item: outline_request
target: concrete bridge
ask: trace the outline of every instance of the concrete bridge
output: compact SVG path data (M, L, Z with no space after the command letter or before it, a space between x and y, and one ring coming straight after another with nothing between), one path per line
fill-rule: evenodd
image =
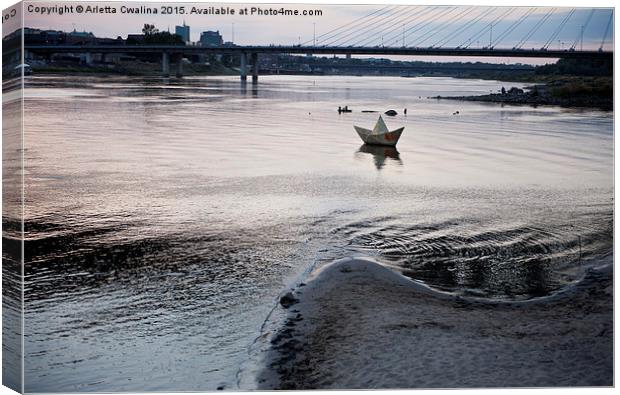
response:
M182 78L183 72L182 57L188 55L213 54L232 54L240 56L240 79L245 82L250 73L253 81L258 81L258 57L260 53L275 54L299 54L354 55L364 55L437 56L462 57L501 57L524 58L543 58L598 59L604 61L613 61L613 51L575 50L517 49L481 48L477 49L467 48L442 48L390 47L376 46L372 47L312 46L278 46L274 45L266 46L238 46L234 45L226 46L209 47L177 45L29 45L24 45L24 51L42 55L48 55L62 53L85 54L87 63L94 53L103 55L110 54L155 54L161 56L162 76L169 76L171 60L176 64L175 75Z

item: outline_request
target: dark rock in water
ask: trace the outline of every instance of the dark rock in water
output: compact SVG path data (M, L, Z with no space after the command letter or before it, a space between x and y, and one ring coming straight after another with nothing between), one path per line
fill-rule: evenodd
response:
M390 116L396 116L398 113L394 110L389 110L384 113L384 114Z
M223 386L219 386L218 388L217 386L217 390L221 391L222 390L225 388Z
M288 292L280 298L280 303L283 307L287 308L298 302L298 299L296 299L292 292Z

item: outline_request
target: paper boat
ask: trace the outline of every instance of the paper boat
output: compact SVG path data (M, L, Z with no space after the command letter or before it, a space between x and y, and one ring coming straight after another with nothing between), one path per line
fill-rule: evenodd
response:
M381 116L379 118L373 130L355 126L354 127L363 142L370 145L382 145L395 147L404 129L404 126L393 131L389 131Z

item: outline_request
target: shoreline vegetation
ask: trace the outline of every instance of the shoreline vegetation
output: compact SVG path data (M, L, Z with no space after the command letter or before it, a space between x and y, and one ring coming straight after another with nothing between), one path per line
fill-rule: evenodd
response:
M578 107L597 108L609 111L613 110L613 79L609 77L581 77L569 76L556 79L550 79L545 83L526 86L524 90L513 87L509 89L504 87L498 92L485 95L457 96L439 96L429 97L432 99L445 100L472 101L534 106L543 105L555 105L565 107Z
M305 390L312 389L443 388L605 386L613 386L613 300L612 257L607 255L596 269L589 269L579 282L547 297L515 302L466 298L429 289L369 259L343 259L326 266L311 280L284 296L280 301L288 315L280 330L271 335L271 349L266 353L264 369L257 377L259 389Z

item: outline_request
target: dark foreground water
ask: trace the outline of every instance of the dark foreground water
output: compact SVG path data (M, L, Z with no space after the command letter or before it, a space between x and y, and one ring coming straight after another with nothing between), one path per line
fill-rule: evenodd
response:
M522 299L546 295L575 281L592 260L612 251L613 159L613 114L600 111L520 107L427 100L427 96L480 94L517 84L443 78L299 77L263 77L258 86L241 87L236 78L187 78L180 82L137 78L33 77L27 82L25 123L26 201L25 391L154 391L236 389L250 348L279 293L316 265L353 254L370 256L434 287L464 294L503 299ZM373 126L378 115L359 111L395 109L400 113L407 106L408 116L385 117L389 128L406 127L397 149L363 147L352 126ZM337 106L348 105L354 113L338 115Z

